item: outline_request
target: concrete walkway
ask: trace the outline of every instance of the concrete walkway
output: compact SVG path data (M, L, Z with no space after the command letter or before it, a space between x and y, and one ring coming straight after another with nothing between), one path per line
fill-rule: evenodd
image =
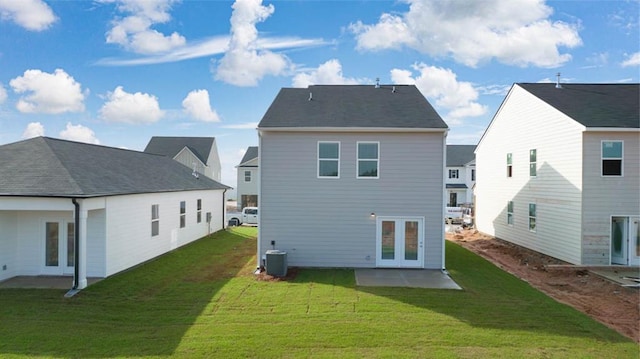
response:
M448 274L440 270L410 269L355 269L356 284L359 286L372 287L409 287L439 289L450 289L461 290L462 288L450 278Z
M17 276L8 279L0 283L0 289L5 288L16 288L59 289L71 289L73 285L73 276ZM101 280L103 278L87 278L88 285L90 285Z

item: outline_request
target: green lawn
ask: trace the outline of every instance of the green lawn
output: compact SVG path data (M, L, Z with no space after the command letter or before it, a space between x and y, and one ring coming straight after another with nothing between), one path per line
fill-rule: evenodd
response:
M353 271L347 269L301 270L294 282L258 282L251 273L255 266L255 228L235 228L229 232L217 233L128 272L111 277L88 288L73 298L63 299L64 291L0 289L0 357L75 357L79 358L144 357L225 358L232 357L267 358L271 357L406 358L639 358L638 345L573 309L556 302L481 258L454 244L447 243L448 270L464 291L405 288L356 288Z

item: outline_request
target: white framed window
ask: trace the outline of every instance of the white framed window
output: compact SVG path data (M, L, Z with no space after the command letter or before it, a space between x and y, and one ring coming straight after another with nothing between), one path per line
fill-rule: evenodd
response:
M507 159L506 157L507 165L507 177L510 178L513 176L513 172L512 153L507 153Z
M197 199L197 204L196 209L197 207L196 216L196 221L197 223L201 223L202 219L202 201L201 199Z
M448 175L449 179L455 179L459 178L459 170L455 169L456 170L451 169L447 172L449 173Z
M514 216L513 205L514 207L513 201L508 201L507 208L507 224L511 226L514 224Z
M623 176L623 141L601 141L601 176Z
M476 170L475 169L471 169L471 181L475 181L476 174Z
M151 207L151 236L155 236L159 235L159 205L154 203Z
M529 203L529 230L532 232L536 232L536 204L534 203Z
M368 178L375 179L379 178L379 142L357 142L357 178Z
M181 201L180 204L180 228L184 228L186 225L186 201Z
M318 159L317 170L317 178L339 178L340 174L340 142L328 142L318 141L318 150L317 155Z
M244 182L251 182L252 178L252 172L249 170L245 170L244 173Z
M529 169L530 177L536 177L537 175L537 150L535 149L531 149L529 153L530 160Z

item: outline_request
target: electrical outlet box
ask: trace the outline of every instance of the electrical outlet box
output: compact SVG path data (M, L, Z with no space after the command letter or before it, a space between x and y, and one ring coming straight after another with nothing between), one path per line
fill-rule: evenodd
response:
M272 246L276 245L275 244L275 240L272 240L271 243Z

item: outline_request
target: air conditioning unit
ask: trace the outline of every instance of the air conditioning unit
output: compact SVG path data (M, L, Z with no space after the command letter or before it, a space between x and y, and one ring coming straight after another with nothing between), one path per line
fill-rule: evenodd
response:
M273 276L282 277L286 276L287 272L287 254L285 251L275 250L266 250L266 274Z

